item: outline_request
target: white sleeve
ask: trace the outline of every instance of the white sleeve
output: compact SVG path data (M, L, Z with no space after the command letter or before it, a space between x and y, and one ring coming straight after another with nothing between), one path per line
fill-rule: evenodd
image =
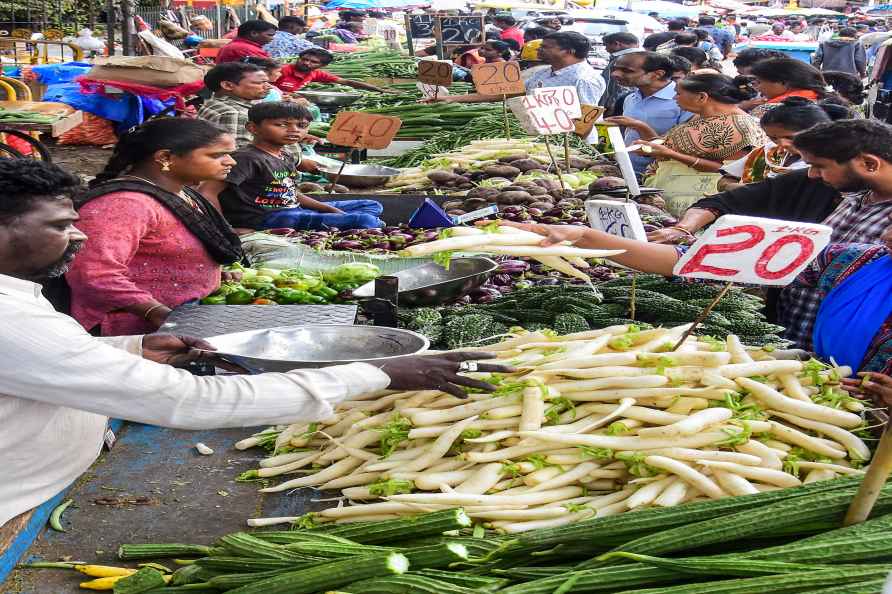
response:
M0 349L6 361L0 369L0 395L38 401L143 423L186 429L206 429L319 420L331 415L334 404L352 397L386 388L390 381L388 376L373 366L361 363L317 369L247 376L195 376L185 371L149 361L121 350L86 333L73 319L53 311L28 310L28 315L22 315L22 309L0 300Z
M142 356L142 347L143 335L136 335L134 336L123 336L97 337L98 340L108 345L138 356Z

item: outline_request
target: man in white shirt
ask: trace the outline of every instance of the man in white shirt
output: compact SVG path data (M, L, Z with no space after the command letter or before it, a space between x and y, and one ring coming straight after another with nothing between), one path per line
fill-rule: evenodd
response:
M0 160L0 357L4 358L0 371L0 461L4 479L0 483L0 525L53 497L86 470L98 456L108 417L185 429L249 426L319 420L330 416L337 402L378 390L438 389L461 397L461 385L493 391L493 386L456 374L460 371L502 371L504 366L484 363L460 365L467 360L491 357L474 353L392 359L381 365L358 363L318 369L244 376L199 377L174 367L204 357L193 347L211 347L199 339L168 335L94 338L74 320L54 310L35 281L63 274L87 237L74 226L78 218L68 194L76 189L79 180L56 166L30 160Z

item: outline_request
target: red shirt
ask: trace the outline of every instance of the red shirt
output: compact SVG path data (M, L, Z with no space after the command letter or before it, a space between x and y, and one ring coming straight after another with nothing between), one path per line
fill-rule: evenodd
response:
M269 55L263 50L261 45L247 39L235 37L235 39L221 48L218 53L216 59L216 64L221 64L227 62L239 61L243 58L249 56L269 58Z
M523 33L519 28L515 26L516 27L510 27L501 31L500 35L500 39L504 41L505 40L510 39L516 41L519 45L521 49L524 44L524 37Z
M284 92L293 92L313 82L328 83L337 83L341 81L341 78L319 69L304 72L297 70L292 63L283 67L281 76L273 84Z

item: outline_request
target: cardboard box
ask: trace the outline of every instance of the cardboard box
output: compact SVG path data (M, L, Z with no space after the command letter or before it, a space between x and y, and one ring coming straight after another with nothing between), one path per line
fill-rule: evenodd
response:
M111 56L96 58L92 69L87 73L87 77L100 80L129 82L158 87L172 87L195 82L204 79L205 69L187 60L160 56Z

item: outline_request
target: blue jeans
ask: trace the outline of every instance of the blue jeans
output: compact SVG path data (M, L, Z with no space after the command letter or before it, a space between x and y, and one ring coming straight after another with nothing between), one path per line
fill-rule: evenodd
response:
M325 203L341 210L345 214L322 213L298 207L277 210L267 215L262 224L262 228L292 228L296 230L322 230L333 227L341 229L379 228L386 225L378 217L383 211L383 207L379 202L372 200L349 200L347 201L333 201Z

